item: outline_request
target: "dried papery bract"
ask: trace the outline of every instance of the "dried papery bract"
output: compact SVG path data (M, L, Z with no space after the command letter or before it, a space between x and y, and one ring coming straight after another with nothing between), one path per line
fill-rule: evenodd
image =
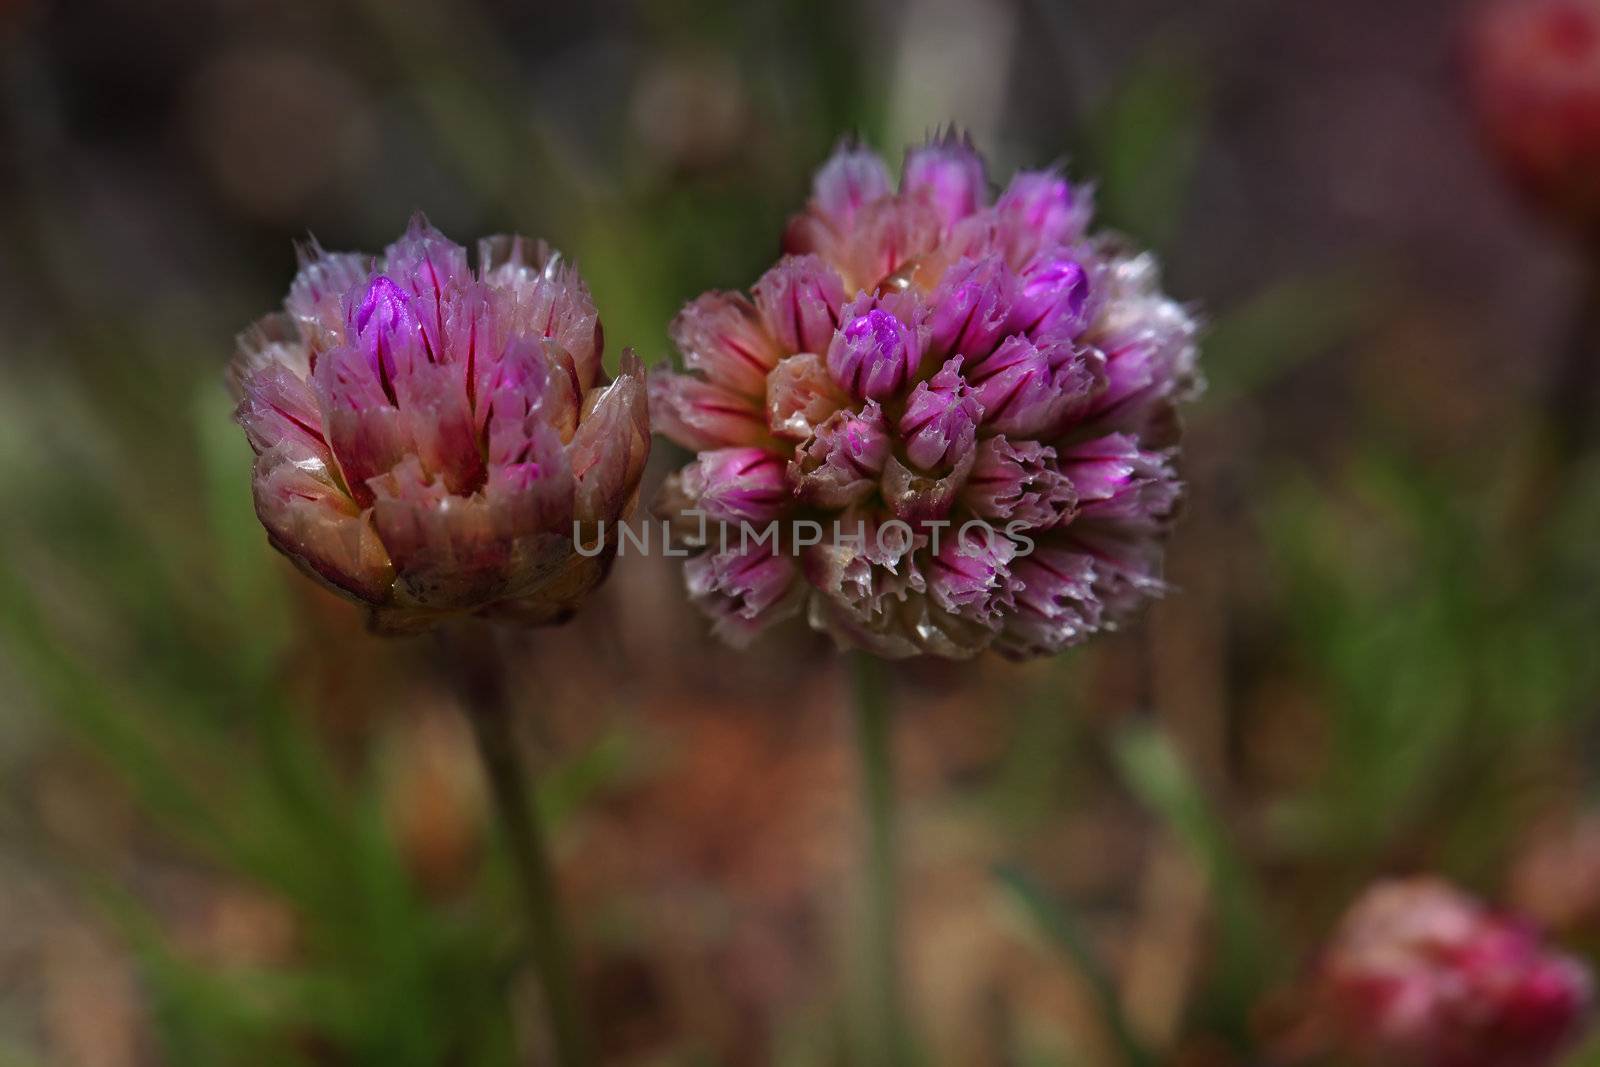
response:
M1384 882L1368 890L1346 913L1319 963L1312 1001L1313 1024L1342 1056L1359 1063L1392 1067L1549 1067L1571 1048L1588 1023L1593 1004L1593 977L1578 960L1547 949L1525 921L1492 912L1463 892L1435 879Z
M478 616L534 625L563 620L605 576L610 553L587 557L575 551L573 530L615 524L635 498L649 446L645 381L639 361L625 351L615 381L601 370L602 333L598 314L579 273L546 245L513 236L480 241L477 263L418 215L404 236L378 257L329 253L310 243L283 308L243 333L231 375L240 396L237 415L256 454L253 483L256 509L272 544L321 584L368 608L373 629L387 633L419 632L451 618Z
M788 224L784 257L744 294L712 292L688 304L670 331L684 366L651 375L651 409L660 432L701 455L658 498L655 510L680 530L691 510L718 524L776 520L783 536L759 549L764 562L716 546L741 543L735 529L686 568L691 597L712 616L717 634L741 644L772 624L800 612L844 646L895 658L926 654L959 659L991 647L1017 659L1056 652L1120 621L1161 590L1162 543L1179 499L1174 406L1197 390L1195 324L1184 308L1161 293L1153 259L1110 236L1089 233L1089 196L1054 170L1020 172L994 197L983 160L968 141L950 132L909 150L898 184L877 154L845 142L817 173L807 209ZM788 533L801 520L820 523L825 536L814 546Z

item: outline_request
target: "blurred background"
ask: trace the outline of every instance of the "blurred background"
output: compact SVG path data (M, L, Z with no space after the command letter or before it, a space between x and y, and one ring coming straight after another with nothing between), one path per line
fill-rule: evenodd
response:
M889 156L948 120L968 128L1000 177L1055 160L1098 182L1101 219L1161 251L1171 292L1205 310L1207 396L1190 409L1183 465L1192 490L1168 563L1176 592L1129 630L1047 663L903 664L894 674L911 1011L929 1062L963 1067L1321 1062L1295 1022L1317 945L1353 894L1379 874L1436 871L1529 915L1573 951L1600 951L1600 559L1600 474L1572 388L1589 285L1578 254L1521 210L1482 151L1459 84L1460 3L976 0L426 4L401 0L0 0L0 1066L543 1063L537 999L466 730L421 645L367 638L357 610L316 590L270 550L250 508L247 450L221 379L235 333L281 300L307 230L332 249L381 249L419 207L456 240L516 228L575 253L601 307L612 365L623 344L664 360L667 320L702 289L747 286L774 259L782 226L836 137L857 130ZM674 560L630 556L575 623L535 635L517 664L527 756L537 767L607 1064L828 1066L861 1062L852 922L860 836L844 674L827 642L793 625L740 655L715 645L682 594ZM646 492L682 457L659 442Z

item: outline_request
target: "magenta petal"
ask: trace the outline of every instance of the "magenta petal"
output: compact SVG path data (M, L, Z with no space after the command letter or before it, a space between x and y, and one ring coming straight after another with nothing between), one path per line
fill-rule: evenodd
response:
M702 452L697 460L682 471L681 491L711 520L730 523L761 523L777 517L791 502L793 495L785 475L786 459L765 450L748 446Z
M752 292L770 333L786 352L824 354L840 319L841 310L846 301L844 286L837 273L817 255L785 257L757 281Z
M1103 357L1097 352L1063 340L1049 340L1036 344L1018 335L1004 341L989 358L967 368L966 376L983 408L985 426L992 431L1022 438L1050 437L1062 430L1068 422L1087 411L1104 384Z
M957 458L971 451L975 440L977 426L983 415L983 410L960 374L962 358L958 356L949 360L931 379L919 383L911 394L898 427L908 456L914 465L924 470L934 470L954 463Z
M962 489L961 499L975 514L993 520L1019 523L1030 529L1048 529L1056 526L1073 513L1077 500L1074 486L1058 467L1055 450L1032 441L1012 441L1002 435L981 440L976 447L976 462Z
M742 394L755 397L765 397L767 376L783 354L766 331L756 307L744 297L736 293L713 292L703 295L684 307L669 327L669 337L682 356L687 370L700 372L708 381Z
M1016 552L1016 544L997 532L973 531L964 537L954 532L941 539L939 550L931 559L927 579L929 595L941 609L985 625L997 625L1003 615L1012 609L1012 586L1009 569Z
M322 430L322 413L311 385L281 363L271 363L241 381L241 398L235 412L235 418L243 428L253 450L259 454L275 447L281 448L285 455L298 460L315 459L330 469L333 465L332 456Z
M882 409L870 400L860 412L839 411L819 426L814 436L797 449L788 473L798 498L808 503L830 508L840 508L865 498L875 490L881 473L891 454L891 442Z
M988 184L983 160L967 136L957 135L953 129L910 151L906 155L901 183L901 194L921 198L932 205L947 226L971 215L988 201Z
M342 336L344 302L349 293L368 282L371 257L354 254L328 253L312 238L297 249L301 267L291 286L284 305L286 312L315 335L326 337L335 344Z
M684 564L690 598L714 621L713 633L737 647L743 647L769 626L795 615L803 601L804 587L795 559L764 546L703 553Z
M813 209L833 225L842 228L850 225L863 207L889 196L891 191L891 180L888 170L877 154L856 144L847 142L839 144L831 158L817 171L813 186Z
M937 353L963 355L973 364L989 355L1008 331L1008 325L1012 320L1012 306L1018 297L1016 279L999 256L990 255L979 259L962 259L946 272L930 301L929 320L931 348Z
M698 450L746 444L761 444L768 439L766 419L759 405L752 399L696 377L659 369L651 370L648 382L650 420L655 431L687 448Z
M860 297L844 309L844 323L834 336L827 353L827 367L836 382L853 396L883 401L897 394L918 371L926 342L926 328L918 328L904 320L891 309L897 306L874 297Z

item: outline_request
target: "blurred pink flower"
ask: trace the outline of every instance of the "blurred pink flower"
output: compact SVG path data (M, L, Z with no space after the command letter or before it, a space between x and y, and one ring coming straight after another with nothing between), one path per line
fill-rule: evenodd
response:
M1480 903L1445 883L1430 878L1380 883L1359 899L1344 918L1320 966L1313 1008L1318 1021L1344 1053L1384 1067L1546 1067L1580 1037L1593 1004L1591 971L1575 959L1547 950L1525 922L1489 912Z
M694 528L693 511L722 527L697 539L709 549L686 570L692 593L717 621L717 632L739 643L803 609L813 627L878 655L966 657L991 646L1015 658L1055 652L1119 621L1161 590L1162 543L1182 490L1174 471L1175 405L1197 390L1195 322L1160 291L1154 260L1089 231L1088 194L1053 171L1021 172L993 198L984 161L968 141L949 132L909 150L898 187L876 153L845 142L816 174L810 204L787 227L784 257L744 294L715 291L689 303L671 328L684 370L657 370L649 383L653 418L661 433L701 456L670 481L655 508L678 531ZM779 520L777 542L751 546L732 525ZM823 528L820 544L793 532L801 520ZM959 535L968 522L989 524L980 538Z
M1490 0L1478 8L1469 26L1466 68L1475 109L1491 149L1507 174L1528 199L1546 214L1591 233L1600 225L1600 0Z
M328 253L311 243L281 311L265 317L242 335L231 375L241 398L236 415L256 454L253 483L256 510L273 545L320 583L369 609L371 626L381 632L415 632L453 615L480 614L536 625L561 620L604 576L610 557L575 552L575 523L592 546L599 523L613 523L632 506L649 447L645 381L638 360L625 351L620 378L609 382L601 368L602 334L597 312L579 273L543 244L507 236L480 241L476 272L465 252L418 216L382 257Z

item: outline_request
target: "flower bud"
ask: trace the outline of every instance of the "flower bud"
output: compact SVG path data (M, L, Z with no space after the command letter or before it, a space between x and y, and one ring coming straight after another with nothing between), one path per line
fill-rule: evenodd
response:
M960 373L962 359L958 356L949 360L931 379L919 383L911 394L899 424L899 432L905 443L906 452L913 464L925 471L949 466L956 458L969 453L974 444L977 426L983 412Z
M1021 336L1013 336L1001 344L990 356L967 369L966 376L982 406L984 425L993 431L1020 438L1048 437L1059 432L1064 424L1087 409L1104 383L1103 357L1095 350L1082 348L1067 340L1049 339L1036 344Z
M758 280L752 290L755 303L760 310L768 331L785 352L824 354L839 324L841 310L846 301L844 286L837 273L818 256L787 256Z
M841 229L851 225L864 206L877 202L891 194L891 181L889 172L877 154L858 145L843 141L829 160L817 173L814 180L812 205L815 211L830 223Z
M922 340L913 328L890 311L874 305L871 297L855 301L845 311L845 321L833 338L827 353L827 367L836 382L854 396L882 401L895 396L916 373L922 358Z
M1064 254L1057 253L1039 256L1024 269L1009 325L1010 331L1025 333L1036 340L1049 337L1075 338L1086 326L1090 285L1085 269L1074 259Z
M868 401L860 412L839 411L820 426L814 435L797 450L788 472L800 500L828 508L842 508L867 496L877 487L879 477L891 453L891 443L882 410L875 401Z
M383 257L330 256L313 246L280 314L242 337L232 376L241 395L236 415L257 455L253 477L256 509L272 544L326 586L366 606L375 630L413 633L454 615L477 614L536 624L563 619L604 576L606 560L576 552L573 523L618 522L632 503L649 449L643 371L631 353L625 353L618 381L591 389L584 368L599 352L571 352L559 338L575 336L578 347L599 341L598 321L583 281L546 250L517 283L493 275L486 261L476 279L466 267L466 253L418 218ZM520 310L527 301L561 311L531 333L520 328Z
M1058 467L1054 449L1030 441L1014 442L1001 436L984 439L977 444L975 464L962 489L962 500L974 513L987 519L1019 522L1031 529L1051 529L1073 514L1078 498L1074 484Z
M1009 330L1017 288L1016 278L998 255L990 255L975 260L963 258L946 272L934 295L928 320L931 350L937 353L965 356L970 364L988 356Z
M786 460L760 448L738 447L705 452L682 472L682 490L709 519L722 522L764 522L775 517L788 505L793 496L785 476Z
M1124 434L1113 435L1064 447L1059 452L1059 469L1071 485L1078 501L1077 517L1084 521L1101 520L1141 523L1155 523L1170 517L1181 494L1181 486L1166 456L1161 453L1141 450L1133 438Z
M1016 553L1015 544L995 531L969 532L964 535L958 530L942 540L938 551L933 556L927 579L930 597L941 609L985 625L997 622L998 617L1014 608L1009 568Z
M1082 238L1091 207L1086 191L1075 188L1056 171L1019 171L995 203L995 212L1000 224L1015 243L1035 247L1071 244Z
M1547 216L1591 236L1600 226L1600 4L1592 0L1495 0L1478 8L1470 26L1466 66L1475 109L1489 147L1507 176L1528 201Z
M974 148L969 138L952 129L907 152L901 180L901 194L923 199L935 209L943 223L948 226L971 215L988 202L988 186L983 159Z
M756 308L740 294L714 292L703 295L686 306L669 326L669 337L683 357L685 367L744 395L764 398L767 377L783 353L766 334Z
M746 549L732 548L725 551L708 551L685 562L685 574L690 598L713 619L713 633L736 647L744 647L764 629L796 614L803 602L801 596L804 587L796 561L790 556L761 545Z
M1594 999L1590 971L1574 959L1546 950L1525 923L1487 911L1481 904L1447 884L1429 878L1381 883L1362 896L1344 917L1320 965L1312 1009L1343 1054L1366 1062L1405 1067L1543 1067L1554 1062L1582 1034Z

